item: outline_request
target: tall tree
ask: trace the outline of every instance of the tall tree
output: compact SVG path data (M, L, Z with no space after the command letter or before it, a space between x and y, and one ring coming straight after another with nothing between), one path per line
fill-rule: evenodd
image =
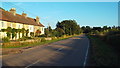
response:
M76 24L78 23L74 20L63 20L62 22L58 22L56 26L56 28L59 28L63 30L65 32L63 33L69 35L78 34L79 31L78 31L80 28L80 26Z

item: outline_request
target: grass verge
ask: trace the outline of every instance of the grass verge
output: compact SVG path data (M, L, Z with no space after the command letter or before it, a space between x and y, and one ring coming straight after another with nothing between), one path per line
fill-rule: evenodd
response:
M32 42L19 43L19 45L15 44L17 45L11 45L13 46L7 45L9 46L5 45L7 46L1 46L1 48L15 48L28 47L32 47L40 45L47 44L55 42L62 40L67 39L71 37L73 37L75 36L70 36L70 37L62 38L51 40L47 41L49 40L47 40L43 42L40 41ZM10 44L9 42L8 44Z
M91 56L90 60L90 64L94 65L95 66L119 66L119 62L118 64L119 60L118 57L112 48L113 47L111 47L103 41L97 37L90 35L88 35L88 37L90 40L90 45L91 43L90 49L91 47L90 51L91 49L91 55L89 56Z

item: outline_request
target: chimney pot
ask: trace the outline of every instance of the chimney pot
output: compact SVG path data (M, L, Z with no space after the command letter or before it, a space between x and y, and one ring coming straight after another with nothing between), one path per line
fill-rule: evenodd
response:
M38 16L36 16L36 21L39 25L39 22L40 20Z
M26 13L22 13L22 16L27 17L27 14Z
M16 15L16 8L11 8L10 11L13 15Z

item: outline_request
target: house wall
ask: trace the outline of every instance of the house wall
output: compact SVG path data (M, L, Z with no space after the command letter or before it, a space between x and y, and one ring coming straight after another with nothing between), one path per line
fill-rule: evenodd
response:
M40 27L41 33L41 35L44 34L44 27Z
M16 29L22 29L23 28L23 24L17 23L16 24Z
M25 30L29 29L29 25L25 24L23 24L23 28L27 29Z
M29 33L28 36L30 36L30 32L34 32L34 33L39 29L41 32L41 34L44 34L44 27L37 26L24 24L11 22L4 21L0 20L0 39L6 37L7 37L7 36L6 32L1 32L1 29L7 29L7 27L15 28L16 29L20 29L25 28L26 30L29 29ZM18 32L16 38L13 39L19 39L19 35ZM22 37L22 33L20 33L20 37Z
M7 22L5 21L1 21L0 19L0 31L2 29L6 29L7 27Z
M1 21L0 19L0 39L1 39L7 36L6 33L7 32L1 32L1 29L6 29L7 27L7 22L5 21Z

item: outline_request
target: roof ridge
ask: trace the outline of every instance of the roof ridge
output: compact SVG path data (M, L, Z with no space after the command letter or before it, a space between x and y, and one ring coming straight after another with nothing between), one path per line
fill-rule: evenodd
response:
M15 14L17 15L12 15L9 11L3 10L2 11L2 18L0 20L3 20L11 22L19 23L31 25L39 26L44 27L44 25L42 25L39 21L40 24L37 23L35 18L27 17L26 18L23 16L17 13Z

